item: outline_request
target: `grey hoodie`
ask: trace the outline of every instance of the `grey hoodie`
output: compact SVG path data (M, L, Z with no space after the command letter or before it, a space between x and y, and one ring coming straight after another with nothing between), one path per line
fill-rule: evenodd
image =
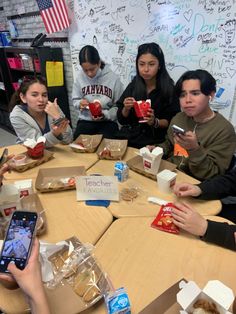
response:
M51 130L43 135L36 121L26 112L17 105L16 105L10 114L10 120L13 127L17 135L17 143L22 143L28 138L36 140L41 136L44 136L46 139L46 144L45 142L46 147L51 147L61 142L67 144L71 142L73 138L72 131L69 125L65 132L61 134L60 139L54 136ZM48 115L49 127L53 121L52 117ZM64 115L60 109L60 115L64 118Z
M72 96L73 104L76 109L79 109L81 99L85 99L89 102L93 102L96 99L100 100L102 107L102 111L105 117L105 120L117 121L117 109L116 102L120 97L123 91L123 86L118 76L112 71L107 64L103 69L99 69L95 77L90 78L86 75L82 69L78 73L73 86ZM84 109L82 110L78 110L78 120L83 120L92 121L92 118L89 109Z

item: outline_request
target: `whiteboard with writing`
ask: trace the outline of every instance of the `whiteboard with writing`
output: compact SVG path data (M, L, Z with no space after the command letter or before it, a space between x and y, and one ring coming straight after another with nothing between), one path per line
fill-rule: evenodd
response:
M234 97L236 84L236 0L104 0L70 0L70 8L74 15L70 33L71 53L74 73L79 70L78 54L80 49L87 44L93 45L97 48L102 59L111 65L111 67L120 77L125 87L136 73L135 66L135 61L138 45L153 41L159 44L164 51L167 68L172 78L176 81L184 71L200 68L207 70L217 79L217 94L212 103L212 107L217 110L236 125L236 114Z

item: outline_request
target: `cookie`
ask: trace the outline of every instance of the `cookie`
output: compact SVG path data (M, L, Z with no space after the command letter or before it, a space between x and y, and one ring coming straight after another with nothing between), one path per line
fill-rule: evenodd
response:
M64 278L68 279L70 277L76 274L78 267L78 265L74 265L74 267L73 265L67 273L66 271L66 275L65 273Z
M121 196L123 200L130 201L131 201L138 196L138 193L136 189L134 188L124 188L121 192Z
M86 270L85 271L76 275L74 285L74 290L79 296L83 297L87 291L90 287L96 285L97 280L98 282L98 277L94 270Z
M60 180L56 180L58 181L54 181L50 183L49 184L49 189L58 189L64 187L63 181L62 183Z
M93 286L91 286L85 293L83 297L83 301L87 303L88 303L92 302L95 298L101 294L100 289L95 285Z
M67 249L62 252L58 252L58 254L57 254L53 257L52 262L54 265L56 269L57 270L61 269L64 264L65 261L68 257L68 249Z

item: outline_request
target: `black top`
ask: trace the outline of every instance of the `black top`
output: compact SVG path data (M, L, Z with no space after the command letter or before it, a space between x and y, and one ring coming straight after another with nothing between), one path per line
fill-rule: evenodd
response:
M236 244L234 234L236 231L236 225L230 225L226 223L211 221L208 220L208 227L206 233L202 238L204 241L216 244L223 247L233 250L236 250Z
M209 200L214 199L221 199L227 196L236 196L236 168L234 169L233 169L228 173L224 175L219 175L211 179L207 180L206 180L198 185L203 193L200 196L201 199ZM236 205L235 208L236 210Z
M198 185L202 191L202 194L198 197L206 200L215 199L220 199L227 196L236 196L236 169L232 169L228 174L215 176L213 179L206 180ZM234 235L234 232L236 232L236 225L230 225L226 223L216 222L212 221L208 221L208 226L206 234L202 238L203 240L228 248L232 250L236 250L236 243ZM231 210L235 210L235 217L236 215L236 203L235 208Z
M150 126L146 123L139 123L133 108L131 108L130 112L128 117L126 118L122 115L123 103L125 98L130 97L134 97L134 92L135 80L133 80L127 87L117 103L118 108L117 115L118 121L121 125L126 126L130 126L127 128L127 132L123 133L123 127L118 135L118 138L125 138L126 134L125 133L129 134L130 132L130 137L127 136L129 143L128 145L134 147L139 148L143 147L147 145L151 145L160 143L164 141L167 130L167 128L155 128L152 126ZM136 99L137 101L142 100L151 99L151 106L154 111L155 117L159 119L165 119L170 121L175 114L180 111L179 103L178 98L174 95L170 95L169 103L164 103L160 101L160 93L156 88L144 99Z

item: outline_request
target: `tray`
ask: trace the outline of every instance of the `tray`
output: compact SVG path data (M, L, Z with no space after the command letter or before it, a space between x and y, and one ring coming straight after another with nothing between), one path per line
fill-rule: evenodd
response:
M104 138L98 148L97 153L99 159L116 160L121 160L125 153L127 148L128 140L124 140L108 139Z
M24 164L20 165L16 165L14 161L10 160L8 162L9 165L12 170L19 172L23 172L30 169L35 167L39 165L48 161L53 158L53 153L49 151L45 150L44 151L44 156L38 159L34 159L30 158L27 154L27 152L23 152L21 155L23 154L26 155L26 160Z
M101 134L93 135L89 135L81 134L73 143L69 145L74 152L81 153L91 153L95 152L102 139L103 135ZM81 148L79 147L82 146Z
M70 184L69 178L70 179L74 178L77 176L86 175L85 167L83 166L79 166L75 167L67 167L55 168L39 169L35 184L35 188L41 192L51 192L69 190L74 189L76 188L75 184Z
M139 155L132 158L127 161L127 165L128 165L130 169L145 176L150 178L156 181L156 175L155 175L148 173L144 170L143 163L143 158ZM159 169L157 173L161 172L162 170L167 169L171 171L173 171L175 170L177 166L176 165L172 163L162 159L160 165Z

